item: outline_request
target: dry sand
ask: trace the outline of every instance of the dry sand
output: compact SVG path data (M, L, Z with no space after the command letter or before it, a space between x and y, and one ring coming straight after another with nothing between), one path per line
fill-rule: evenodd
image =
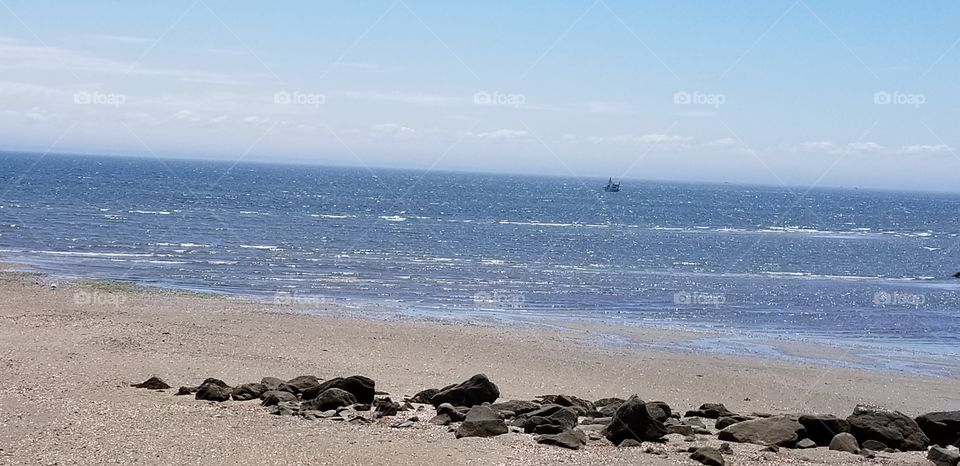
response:
M173 386L193 385L210 376L234 383L258 381L266 375L287 378L309 373L324 378L357 374L369 376L396 400L424 389L461 381L476 373L485 373L500 387L503 399L528 399L541 394L570 394L589 399L635 394L646 400L664 400L677 411L693 409L704 402L722 402L735 412L829 413L847 416L857 403L870 403L914 414L960 407L957 377L927 377L735 357L598 344L592 326L552 330L340 315L301 315L284 306L199 295L141 290L102 284L62 284L53 290L45 277L18 273L0 274L0 464L523 464L697 464L678 451L693 445L719 445L714 437L688 442L673 434L666 444L652 446L665 455L644 454L644 448L617 448L599 440L576 452L538 445L527 435L512 433L489 439L456 439L446 428L419 421L412 429L393 429L387 423L364 426L269 415L257 402L209 403L128 386L157 374ZM726 464L764 465L769 464L928 464L921 453L882 454L873 460L823 449L762 452L753 445L734 444ZM637 341L663 342L690 337L683 333L634 328L628 332ZM428 420L432 410L419 415Z

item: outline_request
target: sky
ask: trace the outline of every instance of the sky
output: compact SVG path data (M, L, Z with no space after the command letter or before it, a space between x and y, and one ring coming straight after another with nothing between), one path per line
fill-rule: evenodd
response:
M956 130L960 66L960 3L948 1L813 0L763 1L501 1L479 2L403 0L340 2L298 0L267 2L236 0L96 1L0 0L0 150L285 162L613 178L748 183L796 186L960 191L960 136Z

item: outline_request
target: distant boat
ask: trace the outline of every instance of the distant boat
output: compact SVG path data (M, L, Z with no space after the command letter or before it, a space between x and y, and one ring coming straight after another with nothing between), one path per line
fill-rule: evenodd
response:
M604 187L604 191L607 192L619 192L620 190L620 182L616 183L613 182L611 177L608 181L608 184Z

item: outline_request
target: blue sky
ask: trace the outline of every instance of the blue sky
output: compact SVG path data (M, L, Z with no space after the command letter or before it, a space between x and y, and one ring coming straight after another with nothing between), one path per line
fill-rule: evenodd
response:
M159 2L0 0L0 149L213 158L651 179L907 189L957 190L960 139L955 129L960 51L960 4L953 2L814 1L628 1L432 2L412 0L349 2L298 1L274 2L196 0Z

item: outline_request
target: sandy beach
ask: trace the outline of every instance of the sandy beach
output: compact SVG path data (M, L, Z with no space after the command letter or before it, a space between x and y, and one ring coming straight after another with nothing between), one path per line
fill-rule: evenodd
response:
M501 399L527 399L546 394L567 394L589 399L637 394L644 400L663 400L677 411L693 409L705 402L721 402L735 412L850 414L859 402L916 414L960 407L956 377L930 377L702 353L677 352L598 342L591 326L560 328L480 325L393 318L388 312L346 313L331 307L326 315L303 315L289 306L101 283L57 283L47 276L8 272L0 274L0 453L0 464L339 464L695 464L684 451L692 445L720 445L715 436L700 436L693 442L672 434L664 444L648 444L661 454L646 453L644 448L617 448L604 440L592 441L578 452L537 444L530 435L514 432L496 437L455 439L447 428L423 422L433 414L427 410L413 427L398 430L382 420L368 426L269 415L257 401L212 403L129 386L156 374L173 386L194 385L211 376L235 385L271 376L286 379L305 374L326 378L359 374L375 379L377 388L399 401L425 388L446 386L482 372L500 387ZM757 445L735 444L726 464L928 464L924 452L879 454L874 460L822 448L762 453ZM628 330L635 341L659 342L690 338L684 333L637 327Z

